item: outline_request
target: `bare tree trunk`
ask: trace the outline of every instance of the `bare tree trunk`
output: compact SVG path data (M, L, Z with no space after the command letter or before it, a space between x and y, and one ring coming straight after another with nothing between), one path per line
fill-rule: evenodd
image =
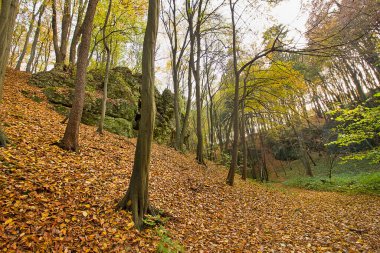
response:
M184 141L186 136L187 136L187 130L191 108L192 87L192 70L190 65L191 59L189 63L188 76L188 81L187 79L188 85L188 95L187 99L186 110L184 118L182 125L180 140L179 146L181 151L182 150L183 150ZM193 58L193 48L191 45L190 50L190 60L192 56Z
M301 155L301 161L304 167L306 175L310 177L313 177L313 175L309 161L307 152L302 134L302 131L298 132L294 126L290 121L289 117L288 116L288 121L292 129L294 134L296 135L300 149Z
M104 23L103 32L103 42L106 52L107 56L106 57L106 68L104 80L103 95L102 99L101 116L99 123L99 126L97 131L101 134L103 134L104 123L106 111L107 96L109 75L110 70L111 54L110 48L107 41L106 36L106 30L112 6L112 0L109 0L109 4L106 16Z
M143 217L148 212L149 206L148 183L149 185L149 170L151 150L151 143L152 143L156 109L154 99L155 90L154 81L155 72L154 68L155 48L158 28L159 10L159 1L155 0L149 0L148 18L144 41L142 63L142 75L143 77L141 89L141 100L142 104L141 113L141 122L137 142L133 170L129 188L124 196L117 205L116 209L132 210L133 220L136 226L140 231L143 227Z
M233 131L234 135L232 153L232 158L228 175L226 181L228 185L232 186L234 182L235 171L237 167L238 151L239 129L238 109L239 105L239 94L240 72L238 71L237 60L237 54L236 37L235 14L234 10L235 4L232 3L232 0L230 0L230 6L232 22L233 48L233 57L234 79L234 84L235 88L234 95L234 100L232 116Z
M198 1L198 12L195 33L192 28L192 24L189 28L190 32L190 40L193 47L196 41L197 49L196 53L197 57L196 65L193 59L191 63L194 77L195 81L196 97L196 113L197 111L196 120L197 149L196 152L196 159L199 164L204 164L203 151L203 146L202 123L202 117L201 94L201 90L200 69L201 47L201 28L202 10L203 0ZM192 18L193 16L194 9L187 9L192 12L191 14Z
M0 21L0 32L1 36L0 37L0 104L1 104L3 92L3 83L5 75L6 68L10 52L10 45L12 40L12 36L14 28L16 16L17 16L19 1L17 0L4 0L1 2ZM7 139L0 125L0 147L5 147L6 145Z
M87 6L88 0L85 1L85 3L83 3L83 0L79 0L79 4L78 11L77 22L74 31L71 43L70 48L69 62L71 66L74 66L76 64L77 50L77 45L79 42L79 41L81 34L81 28L83 20L83 15L85 7Z
M44 13L45 9L45 2L43 2L39 10L39 15L36 29L34 39L32 45L29 59L27 64L26 71L29 72L31 71L32 66L34 59L38 41L41 29L42 17Z
M77 71L75 83L75 94L66 129L63 139L60 141L60 145L63 149L75 151L77 152L79 149L78 140L79 132L79 128L83 110L85 93L86 73L90 43L91 43L91 38L92 26L98 0L90 0L88 6L82 29L82 40L79 47L79 56L77 67Z
M67 47L70 24L71 16L71 0L65 0L64 4L64 8L61 27L61 42L59 46L59 44L57 20L57 2L58 1L54 0L52 2L52 21L53 35L54 49L56 57L56 62L55 67L62 68L65 62ZM83 30L82 33L84 33Z
M53 40L54 50L56 58L56 65L60 65L63 62L61 57L59 45L58 40L58 34L57 15L57 2L56 0L52 0L51 5L52 3L52 22L53 36Z
M197 34L197 68L195 77L196 91L196 100L197 122L197 154L196 158L199 164L204 164L203 151L203 143L202 122L202 113L201 96L200 85L201 87L200 80L200 65L199 67L200 59L200 34Z
M12 36L14 28L16 16L17 16L19 1L17 0L2 0L1 4L0 21L0 35L1 33L0 40L0 103L3 95L3 83L5 75L6 68L8 61L10 50L10 44L12 40Z
M65 63L67 51L67 47L69 36L69 31L71 20L71 0L65 0L64 4L64 8L62 20L61 33L61 39L60 52L62 63L63 64Z
M33 6L32 16L30 21L29 26L25 39L24 45L15 68L16 70L20 70L24 58L29 44L29 38L33 30L34 23L37 13L35 13L35 9L37 4L37 1L34 1Z
M247 175L247 147L246 138L245 136L246 132L245 123L246 125L245 118L245 100L247 92L247 82L250 72L250 68L252 67L249 67L247 71L246 75L244 79L244 84L243 93L241 101L241 140L243 157L242 172L242 179L246 181Z

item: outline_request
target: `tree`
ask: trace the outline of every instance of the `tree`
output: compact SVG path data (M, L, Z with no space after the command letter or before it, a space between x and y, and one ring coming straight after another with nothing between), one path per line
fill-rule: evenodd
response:
M18 6L19 2L18 0L2 0L1 4L0 17L0 35L1 33L0 40L0 102L1 104L3 93L3 83L7 64L10 51L10 44L12 40L12 35L18 10ZM5 147L7 139L0 126L0 147Z
M79 42L81 34L81 28L83 21L83 15L86 5L87 7L88 1L89 0L86 0L84 3L83 0L79 0L78 11L77 17L77 21L74 30L72 40L70 46L69 62L71 66L74 66L76 62L77 52L77 45Z
M57 0L52 0L52 13L53 11L52 19L53 39L54 49L56 57L56 67L60 68L65 64L67 47L69 37L71 17L71 0L65 0L64 5L62 17L61 30L61 40L59 44L58 34L57 15ZM84 30L84 23L82 27ZM93 22L91 21L91 27ZM85 33L82 31L83 35ZM90 35L91 37L91 32Z
M39 11L38 10L39 15L37 23L37 25L34 37L30 54L29 59L27 64L26 69L27 72L31 72L32 68L32 65L34 61L37 46L38 40L39 42L39 37L41 29L42 17L44 13L46 5L45 0L41 5Z
M159 0L150 0L149 3L147 25L145 35L143 48L142 69L141 104L141 117L139 130L136 148L132 175L128 190L116 207L117 210L131 210L136 228L141 230L143 226L143 218L149 209L149 199L148 190L151 147L155 118L155 105L154 96L155 92L154 79L155 72L154 68L155 48L158 29L159 13Z
M35 11L38 1L34 0L33 3L32 15L30 21L28 30L26 36L23 48L18 60L16 67L16 70L20 70L23 62L23 60L27 51L27 50L29 43L29 39L31 34L33 30L35 19L38 13L39 12L35 12Z
M112 0L109 0L109 4L106 16L104 23L103 32L103 41L104 47L106 51L107 56L106 63L106 67L104 81L103 94L101 112L101 117L99 123L98 130L97 130L101 135L103 132L104 122L106 111L107 96L110 67L111 59L111 51L107 41L106 34L106 29L110 15L112 6Z
M87 9L82 28L82 40L79 47L78 58L78 62L76 71L75 88L75 93L72 106L69 117L66 129L62 140L60 141L59 146L64 149L73 151L78 152L79 150L78 138L79 134L79 128L83 110L85 93L86 76L86 72L88 63L88 58L91 39L92 27L94 17L98 0L90 0Z
M279 38L282 33L282 30L277 34L270 46L257 54L249 60L244 63L240 68L238 65L238 55L237 34L237 30L235 16L235 11L236 5L238 1L232 2L234 1L230 0L229 3L231 15L232 25L232 47L233 61L234 83L234 87L233 110L232 115L233 133L233 137L232 158L229 171L227 176L226 183L232 186L234 182L234 178L235 172L237 168L238 156L239 128L239 99L240 77L241 73L246 69L253 64L258 60L283 47L279 42Z
M372 102L375 106L359 105L352 109L338 109L331 112L330 113L338 123L338 126L334 129L338 139L327 144L327 148L332 148L337 146L341 148L350 148L351 145L366 144L367 149L343 157L344 160L352 159L357 160L367 159L375 164L380 162L380 150L379 146L380 130L380 93L375 94Z
M187 29L186 34L181 47L179 47L179 39L178 37L179 33L178 31L181 18L177 16L177 8L175 0L168 0L169 7L169 11L162 11L162 18L165 30L170 42L171 58L172 77L173 81L174 95L174 105L175 127L175 134L174 147L178 150L182 149L181 139L180 111L179 99L180 101L179 85L180 79L179 81L180 68L182 63L182 59L188 42L187 38L189 33L189 29Z

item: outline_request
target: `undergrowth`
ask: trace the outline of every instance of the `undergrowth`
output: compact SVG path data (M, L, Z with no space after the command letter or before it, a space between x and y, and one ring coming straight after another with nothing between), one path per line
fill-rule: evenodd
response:
M377 164L370 164L370 162L366 160L358 161L348 161L344 163L338 163L332 170L332 178L329 177L329 169L322 157L316 160L317 166L312 167L314 177L306 177L303 173L302 165L297 161L293 162L286 171L287 175L284 175L282 171L281 176L285 178L284 185L294 187L322 191L332 191L352 193L368 194L380 195L380 166Z

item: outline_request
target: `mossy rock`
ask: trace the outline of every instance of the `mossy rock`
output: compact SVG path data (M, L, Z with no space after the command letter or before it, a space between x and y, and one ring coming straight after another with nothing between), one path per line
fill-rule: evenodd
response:
M133 130L132 123L129 121L125 119L121 118L117 118L107 117L106 115L104 123L104 129L108 131L116 134L121 135L128 137L136 137L135 131Z
M74 79L70 73L65 71L55 69L51 69L53 70L41 72L31 75L33 76L29 79L29 83L36 86L41 88L50 87L74 87Z
M55 104L59 104L67 107L71 107L71 102L73 98L73 91L72 89L64 88L52 87L48 87L43 90L43 91L49 102Z
M138 107L134 104L129 102L129 101L122 99L110 99L107 101L106 114L106 115L111 117L118 118L123 118L131 122L134 121L136 112ZM101 99L100 102L101 104Z
M138 105L140 98L140 94L142 78L141 74L135 74L129 69L125 67L116 67L110 71L108 91L108 95L105 125L105 129L114 133L130 137L136 136L133 126L135 123L136 114L139 110ZM63 115L67 116L72 105L72 101L74 97L74 85L75 79L74 75L62 70L55 69L45 72L41 72L33 75L30 80L30 84L43 88L43 91L49 102L53 104L55 110ZM85 101L83 110L82 123L90 125L97 125L101 111L101 104L102 100L101 95L103 90L104 74L104 69L94 69L89 71L87 77ZM156 141L163 143L168 143L174 127L173 122L174 112L173 107L173 94L170 90L166 90L161 94L156 88L155 93L157 113L156 116L156 126L154 134Z

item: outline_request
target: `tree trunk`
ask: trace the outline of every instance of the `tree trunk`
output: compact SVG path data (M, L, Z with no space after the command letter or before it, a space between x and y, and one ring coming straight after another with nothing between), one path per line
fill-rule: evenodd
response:
M77 152L79 149L78 140L79 132L79 128L83 110L85 93L86 72L88 61L89 49L91 41L92 26L98 0L90 0L87 10L82 29L82 40L79 47L79 57L77 67L77 71L75 83L75 94L66 129L63 139L60 141L60 145L63 149L75 151Z
M56 58L56 66L61 65L63 61L62 62L60 51L58 40L58 34L57 15L57 4L56 0L52 0L51 5L52 3L52 22L53 36L53 40L54 50Z
M238 71L237 60L236 34L235 14L234 11L234 4L232 4L232 0L230 0L230 6L232 22L233 48L233 56L234 78L234 83L235 89L234 94L232 120L234 137L233 142L232 153L232 157L229 172L226 180L228 185L232 186L234 182L235 171L237 167L238 151L239 129L239 120L238 116L239 110L239 94L240 72Z
M185 116L182 125L180 140L179 146L181 151L182 150L183 150L184 141L186 136L187 136L187 129L191 110L192 84L192 62L194 62L194 43L193 45L191 41L190 44L190 57L188 69L188 81L187 79L188 85L188 94L186 108ZM192 21L191 19L191 24L189 20L189 30L191 25L192 27Z
M303 165L305 170L305 174L310 177L313 177L313 175L309 161L307 152L303 138L302 131L299 134L298 132L292 123L291 123L289 118L288 117L288 121L291 126L292 129L294 134L296 135L300 149L301 155L301 161Z
M44 13L45 9L45 3L44 1L41 5L39 12L38 11L39 15L37 25L34 38L33 41L29 59L27 64L26 69L27 72L31 72L33 61L34 63L35 54L40 33L41 29L42 17Z
M34 1L33 6L33 11L32 16L30 21L29 26L25 39L24 45L20 55L16 66L16 70L20 70L24 58L29 44L29 39L31 34L33 30L34 23L37 13L35 13L35 9L37 4L37 1Z
M149 204L148 188L149 178L149 170L151 150L151 143L152 143L156 109L154 99L155 90L154 81L155 72L154 67L155 48L158 28L159 10L159 1L155 0L149 0L148 18L143 47L142 68L142 72L141 101L142 105L141 112L141 119L136 148L133 170L129 188L124 197L121 199L116 208L118 210L123 209L128 210L132 210L133 220L137 229L141 230L143 227L143 217L148 212Z
M203 0L200 0L198 4L198 11L196 27L195 34L192 34L191 36L193 40L196 39L197 49L196 55L197 54L196 68L193 61L193 68L194 76L196 87L196 113L197 113L196 117L197 121L196 124L197 146L196 159L199 164L204 164L203 151L203 145L202 122L202 116L201 93L200 67L201 51L201 30L202 8Z
M356 71L353 69L347 61L343 61L345 62L345 65L350 74L353 81L355 85L357 92L359 96L360 101L365 101L367 98L364 92L359 80L358 80Z
M172 68L172 72L174 93L174 106L175 126L175 135L174 146L176 150L180 150L180 139L181 135L180 116L179 95L179 87L178 74L178 70L176 60L176 50L172 50L173 58L172 64L173 64Z
M69 37L69 31L71 20L71 0L65 0L64 5L63 17L62 18L61 34L60 57L62 61L61 63L64 64L66 59L67 50L67 46Z
M12 40L12 36L14 28L16 16L17 16L19 0L4 0L1 2L0 21L0 32L1 36L0 37L0 103L3 95L3 83L5 75L6 68L8 61L10 50L10 45Z
M106 16L104 23L103 32L103 42L106 52L107 56L106 57L106 68L104 80L103 95L102 99L101 116L99 123L99 126L97 131L101 134L103 134L104 122L106 111L107 96L108 90L108 84L110 68L111 56L111 52L106 37L106 29L111 11L112 5L112 0L109 0L109 4Z
M1 104L3 92L3 83L5 75L6 68L8 61L10 50L10 45L12 40L12 36L14 28L16 16L17 16L19 0L4 0L1 2L0 21L0 35L1 33L0 40L0 104ZM0 125L0 147L5 147L6 145L7 139Z
M85 1L85 3L83 3L83 0L79 0L79 4L78 11L77 22L74 31L71 43L70 48L69 62L71 66L74 66L76 64L77 50L77 45L79 42L81 34L81 28L83 19L83 15L85 7L87 6L88 0Z

